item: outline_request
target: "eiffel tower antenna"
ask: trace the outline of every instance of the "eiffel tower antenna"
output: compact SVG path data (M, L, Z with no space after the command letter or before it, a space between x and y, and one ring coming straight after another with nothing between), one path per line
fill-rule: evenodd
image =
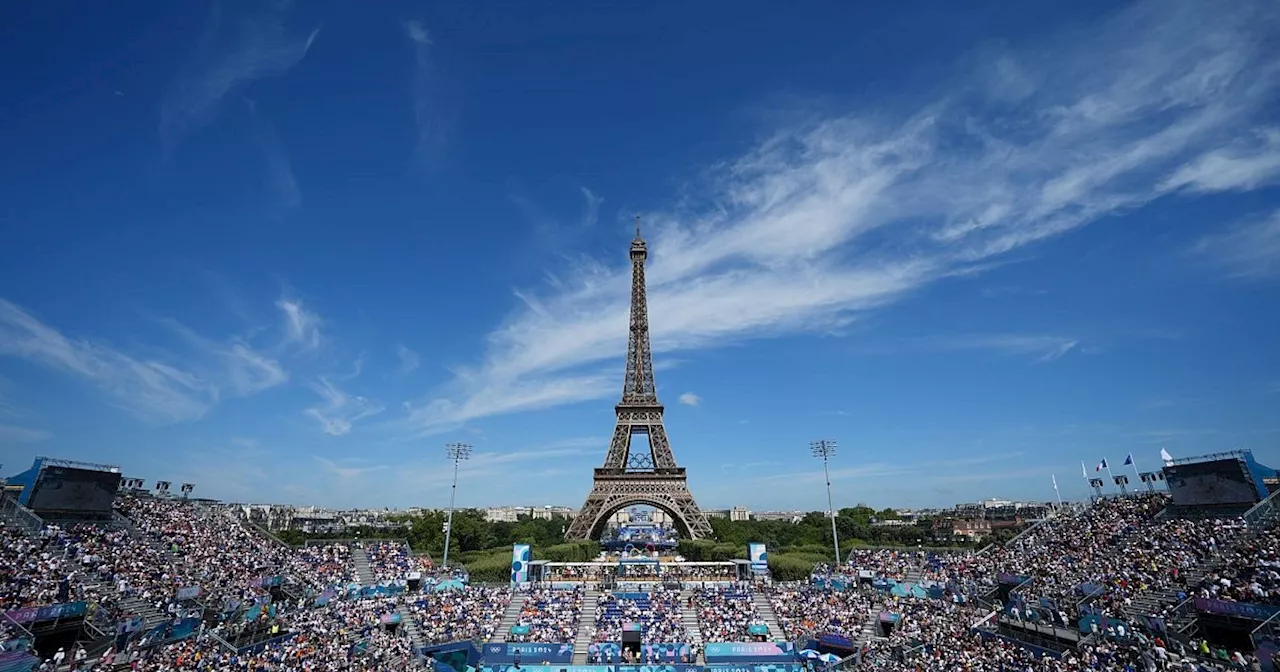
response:
M685 468L677 466L663 423L664 408L657 398L653 369L645 279L645 264L648 256L647 245L640 233L640 217L636 215L636 238L631 243L629 254L632 264L632 276L629 335L621 400L615 407L617 419L611 442L603 467L594 469L593 489L566 532L566 539L598 539L609 518L623 508L635 505L653 506L668 514L684 537L694 539L711 536L712 530L704 513L700 510L688 488ZM648 450L632 450L632 437L638 434L647 435Z

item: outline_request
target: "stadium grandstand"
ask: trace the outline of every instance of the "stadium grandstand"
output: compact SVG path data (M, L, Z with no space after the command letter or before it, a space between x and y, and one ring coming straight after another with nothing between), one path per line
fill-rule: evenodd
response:
M1059 509L1005 544L973 550L856 549L838 565L818 564L806 582L773 581L763 561L688 562L653 543L671 537L649 521L640 521L620 550L606 550L593 562L536 561L537 549L516 545L510 582L487 586L432 563L399 540L318 540L290 548L235 515L232 507L161 487L145 488L115 467L43 458L5 484L0 516L3 549L0 553L0 670L308 670L440 670L444 672L640 672L635 666L665 666L676 672L796 672L834 670L1082 671L1087 670L1274 670L1280 622L1280 501L1267 485L1276 475L1244 451L1170 462L1148 485Z

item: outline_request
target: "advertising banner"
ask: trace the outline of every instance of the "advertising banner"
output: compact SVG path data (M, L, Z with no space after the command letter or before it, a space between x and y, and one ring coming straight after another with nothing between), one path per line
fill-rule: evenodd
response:
M1255 620L1265 621L1280 613L1280 606L1234 602L1197 597L1193 599L1195 608L1199 611L1216 614L1226 615Z
M518 660L522 665L522 669L534 669L528 663L535 666L539 663L558 664L567 664L572 662L573 654L573 645L569 643L562 644L556 643L488 643L483 646L482 655L486 664L503 663L514 663Z
M588 650L589 661L610 663L621 660L621 644L614 642L589 643Z
M650 643L641 645L640 651L643 660L655 662L676 663L692 662L692 651L689 645L684 643Z
M748 543L748 553L752 571L758 573L764 573L768 571L768 558L765 544L761 543Z
M63 618L84 616L87 611L87 603L83 602L66 603L18 609L6 612L6 616L14 622L21 624L32 623Z
M704 666L692 665L552 665L527 665L522 663L518 668L513 664L485 665L479 668L480 672L810 672L808 667L800 663L755 664L713 664Z
M616 672L705 672L705 668L695 665L686 665L675 664L671 665L619 665L615 667Z
M527 544L513 544L512 562L511 569L511 583L514 585L524 585L529 582L528 575L528 567L531 560L531 547Z
M813 672L803 663L773 663L769 664L758 664L758 666L708 666L704 668L706 672Z
M797 660L795 646L792 642L715 642L705 644L704 659L708 664L719 663L782 661L788 662Z
M610 666L600 665L561 665L551 666L522 664L518 667L514 665L486 665L482 668L484 672L613 672L614 668Z

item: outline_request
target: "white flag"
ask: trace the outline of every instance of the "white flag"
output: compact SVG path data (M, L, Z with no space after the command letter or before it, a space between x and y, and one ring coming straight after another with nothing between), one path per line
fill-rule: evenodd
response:
M1162 448L1160 452L1161 458L1166 464L1173 462L1174 458L1168 453L1166 449Z
M1056 492L1058 489L1058 485L1056 481L1056 475L1051 475L1053 483L1053 486Z

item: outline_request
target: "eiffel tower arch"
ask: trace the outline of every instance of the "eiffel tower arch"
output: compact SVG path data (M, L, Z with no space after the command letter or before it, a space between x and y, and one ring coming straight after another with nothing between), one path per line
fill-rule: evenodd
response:
M568 540L598 539L610 517L623 508L635 505L653 506L670 515L681 535L691 539L707 537L713 533L709 522L696 503L688 487L685 468L677 466L663 422L664 406L658 401L653 370L644 270L647 257L647 244L641 236L637 217L636 236L631 245L632 277L629 336L622 399L615 409L617 420L604 465L594 470L592 490L565 533ZM637 435L648 435L649 450L632 450L632 438Z

